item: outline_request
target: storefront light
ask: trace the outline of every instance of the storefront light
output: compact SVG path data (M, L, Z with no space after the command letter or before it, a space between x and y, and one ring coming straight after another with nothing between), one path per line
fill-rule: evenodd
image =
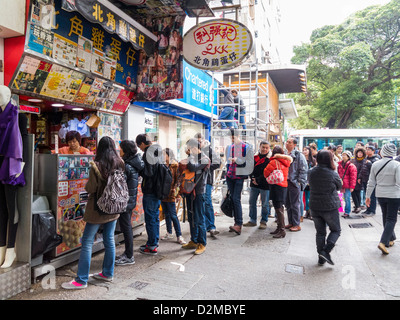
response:
M65 105L61 103L55 103L51 105L53 106L51 107L62 107Z
M84 111L84 109L82 108L75 107L77 108L72 108L73 111Z
M36 99L32 98L27 100L30 102L37 103L43 102L44 101L40 99Z

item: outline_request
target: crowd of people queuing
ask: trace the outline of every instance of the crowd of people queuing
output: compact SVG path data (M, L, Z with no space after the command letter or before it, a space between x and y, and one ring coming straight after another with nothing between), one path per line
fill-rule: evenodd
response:
M299 232L304 218L313 220L316 232L316 245L319 266L325 263L333 264L330 254L340 236L340 210L343 218L349 218L351 214L374 215L378 202L382 210L384 229L378 247L384 255L389 253L388 248L393 245L396 238L394 230L400 205L400 158L395 145L390 142L377 151L377 145L357 143L353 152L340 146L330 145L320 150L312 143L301 151L297 147L297 139L288 138L283 147L279 145L272 146L266 141L261 141L255 154L252 145L241 140L239 131L232 128L230 134L232 141L225 149L226 171L226 184L233 202L233 223L228 230L240 236L243 227L257 227L257 202L260 197L261 207L260 229L266 229L269 218L274 218L277 226L271 233L274 238L284 238L287 231ZM66 289L79 289L87 287L93 242L96 234L102 224L105 250L102 272L94 274L94 278L106 281L113 281L115 265L134 265L132 228L131 221L132 209L136 207L138 185L141 177L141 185L147 242L138 249L142 254L157 255L160 240L175 239L186 250L193 250L195 255L204 254L207 244L207 233L214 238L220 233L216 230L211 194L214 182L214 171L225 164L203 135L199 133L185 143L187 158L178 162L171 148L163 149L145 134L139 134L134 141L126 140L121 142L119 154L113 140L104 136L99 142L96 156L91 165L88 182L85 189L90 194L84 218L86 224L82 240L82 246L76 279L61 286ZM100 214L95 202L105 189L114 171L124 169L129 196L126 211L118 214ZM179 198L184 199L190 231L190 240L184 241L177 213L176 203ZM117 219L124 237L126 249L122 255L115 256L114 233ZM250 181L249 196L249 221L244 223L241 199L242 191L246 178ZM166 235L160 238L160 226L159 211L160 205L165 218ZM170 181L169 193L160 197L161 184ZM170 180L162 176L166 166ZM139 155L138 148L144 153ZM288 215L285 220L285 208Z

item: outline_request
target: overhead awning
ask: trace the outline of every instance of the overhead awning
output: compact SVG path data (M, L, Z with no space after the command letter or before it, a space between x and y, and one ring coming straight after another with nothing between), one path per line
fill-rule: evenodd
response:
M293 119L298 117L298 115L296 107L293 99L280 99L279 102L279 108L286 119Z
M258 71L262 73L268 73L279 93L287 93L306 92L307 88L306 81L306 70L305 66L299 65L265 65L260 67Z
M279 94L288 93L307 92L306 67L302 65L270 65L261 65L256 68L257 69L253 68L251 78L254 83L256 77L255 72L258 71L258 79L265 79L267 74L268 74L275 86ZM240 67L229 71L223 71L224 77L224 82L228 82L228 77L234 75L238 76ZM249 79L249 71L248 73L245 67L241 72L241 77Z

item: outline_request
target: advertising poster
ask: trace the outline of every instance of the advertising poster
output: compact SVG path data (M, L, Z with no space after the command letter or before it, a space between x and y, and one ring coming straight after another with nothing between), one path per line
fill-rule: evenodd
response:
M30 24L29 26L28 47L32 50L47 56L52 57L53 53L53 45L54 37L53 32L45 29L38 25Z
M102 76L104 75L105 61L104 53L96 49L93 50L91 65L91 72L97 75Z
M77 67L90 72L91 68L92 56L93 42L81 36L80 35L78 41L77 54L76 65Z
M81 103L81 104L85 103L85 101L90 91L92 85L94 81L94 78L88 77L86 75L86 77L82 83L80 88L73 101L73 102L77 103Z
M85 102L85 104L92 105L94 105L96 99L100 92L103 87L103 86L106 81L99 78L95 78L87 96Z
M76 65L77 53L77 44L71 41L56 34L54 35L53 48L53 58L59 61L60 62L64 63L73 67Z
M46 96L54 98L61 98L66 96L68 92L68 85L70 81L69 76L70 78L70 69L57 65L53 65L45 82L41 90L40 94Z
M63 238L63 243L57 247L57 254L61 254L80 246L85 223L82 219L85 211L88 198L88 193L84 190L89 176L90 162L94 156L81 156L59 156L58 189L58 209L57 214L58 232Z

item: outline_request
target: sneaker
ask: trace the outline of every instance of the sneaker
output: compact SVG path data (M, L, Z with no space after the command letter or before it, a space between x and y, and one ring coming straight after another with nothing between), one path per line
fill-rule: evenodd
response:
M157 255L158 251L156 246L154 249L151 249L147 246L143 247L140 247L140 252L144 254L151 255Z
M267 227L267 222L263 221L261 223L260 221L259 229L266 229Z
M166 235L160 239L163 240L169 240L174 238L175 237L171 234L173 233L166 233Z
M106 281L107 282L111 282L113 281L113 277L108 277L104 276L100 271L100 273L96 273L92 275L92 277L98 280Z
M196 249L194 253L195 255L199 255L205 252L206 248L206 246L202 244L198 244Z
M72 281L64 283L62 283L61 287L65 289L70 290L82 289L87 288L87 284L81 284L73 280Z
M318 264L319 266L323 266L326 262L326 260L320 257L318 259Z
M350 215L346 213L341 216L344 218L349 218L350 216Z
M182 249L195 249L197 248L197 244L192 241L189 241L189 243L182 245Z
M367 216L372 216L376 214L367 210L363 212L360 214Z
M182 245L186 244L186 242L182 236L178 236L180 237L177 237L177 242Z
M131 265L135 264L135 262L134 257L130 258L128 258L125 256L115 261L115 265L121 266L124 265Z
M328 263L332 265L334 265L334 262L332 261L329 253L325 251L321 251L320 255L319 253L319 258L323 259L324 260Z
M210 236L214 238L219 234L219 233L220 232L215 229L208 231L210 232Z
M256 223L250 221L245 223L242 225L245 227L253 227L257 225Z

